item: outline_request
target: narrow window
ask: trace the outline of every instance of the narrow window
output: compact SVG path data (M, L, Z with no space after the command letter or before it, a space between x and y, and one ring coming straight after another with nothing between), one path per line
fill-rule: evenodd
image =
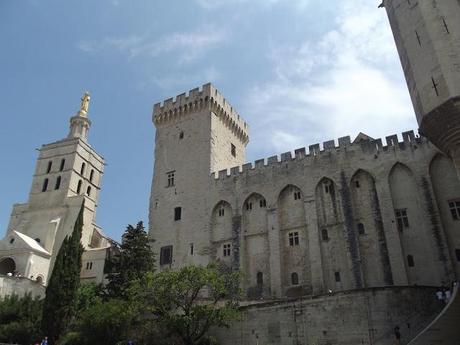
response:
M409 228L409 223L406 209L395 209L395 214L397 223L397 227L400 232L401 232L405 229L403 228Z
M46 192L46 189L47 191L49 181L48 178L46 178L43 183L42 188L42 192Z
M231 144L231 155L234 157L236 157L236 148L234 144Z
M364 235L365 233L365 228L363 224L362 223L358 223L357 227L358 229L358 234L360 235Z
M260 202L260 206L261 208L265 208L266 206L266 200L265 199L261 199Z
M84 175L85 171L86 164L83 162L81 166L80 175Z
M457 261L460 262L460 249L456 249L455 252Z
M182 130L179 135L179 139L183 139L184 137L184 133Z
M340 272L335 272L335 282L340 282L341 280Z
M329 188L329 184L327 183L325 183L324 186L325 193L328 194L330 190Z
M175 184L175 171L172 171L167 173L167 187L173 187Z
M165 246L160 249L160 265L170 265L172 262L173 246Z
M86 267L87 270L91 270L93 266L93 263L91 262L87 262Z
M176 221L181 220L181 207L178 207L174 208L174 220Z
M58 176L56 180L55 186L55 190L58 190L60 188L61 182L61 176Z
M219 216L222 217L225 215L225 209L222 207L221 207L218 212Z
M297 285L299 284L299 280L298 275L296 272L293 272L291 275L291 285Z
M82 185L82 180L79 180L77 186L77 194L80 194Z
M12 237L9 242L11 244L13 244L15 241L14 237L13 239Z
M322 240L325 241L329 240L328 231L327 229L323 229L321 230Z
M246 210L252 210L252 203L251 202L247 202L246 205Z
M301 199L301 195L300 191L296 191L295 193L294 191L294 200L299 200Z
M62 159L60 165L60 171L63 171L65 166L65 159Z
M414 257L412 255L408 255L407 258L408 265L409 267L413 267L415 266Z
M190 245L190 255L192 255L193 257L194 253L194 245L192 242Z
M299 244L299 233L297 232L292 232L290 233L289 234L289 246L298 246Z
M90 179L89 177L90 182L93 182L94 174L94 170L93 168L90 172Z
M231 254L231 244L224 244L223 247L223 256L225 257L229 257Z
M360 188L360 184L359 180L356 180L355 182L355 186L356 188Z
M460 218L460 200L454 200L448 202L450 211L452 216L453 220L459 220Z
M87 194L86 192L87 196L91 196L91 186L88 186L87 189Z
M52 161L49 161L47 167L46 173L50 173L52 166Z
M256 281L258 286L262 286L263 284L263 274L262 272L258 272L257 275Z

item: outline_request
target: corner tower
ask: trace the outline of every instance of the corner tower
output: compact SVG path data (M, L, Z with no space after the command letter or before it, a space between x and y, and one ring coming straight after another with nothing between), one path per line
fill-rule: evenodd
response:
M207 248L209 244L209 217L210 209L208 194L211 181L211 173L232 167L242 165L245 161L245 149L249 140L248 126L223 96L210 84L204 84L201 90L197 88L173 98L165 100L163 104L155 104L152 119L156 128L155 145L155 158L149 215L149 234L155 241L155 251L160 254L160 266L179 266L189 263L204 264L208 262Z
M421 132L425 136L453 159L457 169L457 173L460 177L460 7L460 2L456 0L384 0L383 4L386 8L398 51Z

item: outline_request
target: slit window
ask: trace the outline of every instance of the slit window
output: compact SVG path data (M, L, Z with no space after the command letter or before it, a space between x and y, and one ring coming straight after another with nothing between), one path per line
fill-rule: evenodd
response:
M453 219L456 220L460 220L460 200L454 200L448 202L450 211Z
M330 190L330 185L328 183L324 183L324 190L326 194L329 194Z
M172 264L173 246L165 246L160 249L160 265L170 265Z
M48 178L46 178L43 183L42 188L42 192L46 192L47 190L49 181Z
M299 200L301 199L301 195L300 191L296 191L295 193L294 191L294 200Z
M172 171L167 173L167 187L173 187L175 184L175 171Z
M289 242L289 246L298 246L300 241L299 240L299 233L297 232L290 232L288 236Z
M94 174L94 170L93 168L90 172L90 179L89 177L90 182L93 182Z
M80 175L84 175L86 166L87 165L83 162L81 166L80 173Z
M355 186L356 188L360 188L360 184L359 180L356 180L355 182Z
M56 180L55 186L55 190L58 190L60 188L61 182L61 176L58 176Z
M77 194L80 194L81 192L82 184L82 180L79 180L77 186Z
M49 161L47 167L46 173L50 173L52 166L52 161Z
M292 273L291 274L291 285L297 285L299 284L299 280L298 273L294 272Z
M60 165L60 169L58 170L63 171L64 170L65 164L65 159L62 159Z
M194 253L194 245L192 242L190 245L190 255L192 255L193 257Z
M400 232L401 232L405 229L403 228L409 228L409 222L406 209L396 209L395 212L396 219L397 223L397 227Z
M257 275L256 281L258 286L264 285L263 284L263 274L262 272L258 272Z
M409 267L413 267L415 266L414 257L412 255L408 255L407 258L407 262Z
M224 207L220 207L218 211L219 217L223 217L225 215L225 211Z
M364 235L365 233L365 228L363 224L362 223L358 223L357 227L358 231L359 236L360 235Z
M181 207L178 207L174 208L174 220L176 221L181 220Z
M183 139L184 137L184 133L182 130L179 135L179 139Z
M86 268L87 270L91 270L93 266L93 263L91 262L87 262L86 264Z
M335 282L341 282L341 279L340 272L335 272L334 277L335 275Z
M91 186L88 186L87 189L87 193L86 191L87 196L91 196Z
M246 202L246 210L248 211L252 210L252 202Z
M327 241L329 240L328 231L327 229L322 229L321 232L322 239L323 241Z
M223 247L223 256L226 257L230 257L231 255L231 244L224 244Z
M236 146L233 144L231 144L231 155L234 157L236 157Z
M266 200L265 199L261 199L260 202L260 206L261 208L265 208L266 206Z

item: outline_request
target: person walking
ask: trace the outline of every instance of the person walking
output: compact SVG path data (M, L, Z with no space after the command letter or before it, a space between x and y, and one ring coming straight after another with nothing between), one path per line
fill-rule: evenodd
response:
M48 339L45 335L45 338L42 340L41 345L48 345Z
M396 326L394 329L395 341L396 339L395 343L396 345L400 345L401 343L401 335L399 326Z

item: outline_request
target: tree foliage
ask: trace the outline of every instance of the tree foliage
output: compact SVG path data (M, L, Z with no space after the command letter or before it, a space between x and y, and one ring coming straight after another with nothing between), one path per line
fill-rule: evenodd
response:
M120 247L119 253L107 261L110 272L108 276L107 292L110 297L126 297L125 293L132 282L138 279L142 279L145 274L154 271L155 263L155 257L150 246L151 241L148 237L142 221L137 223L136 228L129 224L126 230L122 237L122 243Z
M44 334L48 336L50 345L54 345L61 335L65 332L75 313L77 291L80 283L81 260L83 249L80 241L82 233L84 204L83 203L76 221L73 232L70 238L66 237L63 242L58 253L46 291L46 296L44 301L42 319L42 329Z

